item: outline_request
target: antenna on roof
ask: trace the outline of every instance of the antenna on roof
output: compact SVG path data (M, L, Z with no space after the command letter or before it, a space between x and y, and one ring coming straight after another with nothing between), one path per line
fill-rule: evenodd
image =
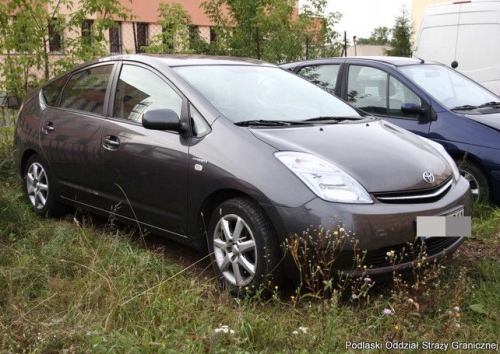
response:
M420 60L421 64L424 64L425 62L423 59L416 56L414 56L412 57L417 59Z

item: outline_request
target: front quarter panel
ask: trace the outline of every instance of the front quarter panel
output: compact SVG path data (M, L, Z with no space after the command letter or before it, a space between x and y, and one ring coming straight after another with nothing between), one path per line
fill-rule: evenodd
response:
M202 207L207 200L217 195L245 195L253 199L262 205L279 205L289 207L297 207L309 201L315 197L313 193L290 171L275 158L274 153L276 149L258 139L245 127L239 127L223 118L219 118L212 126L212 132L206 136L194 142L190 148L189 167L190 193L188 197L189 203L189 214L188 227L192 236L196 233L195 226ZM211 215L204 215L204 221L207 225Z

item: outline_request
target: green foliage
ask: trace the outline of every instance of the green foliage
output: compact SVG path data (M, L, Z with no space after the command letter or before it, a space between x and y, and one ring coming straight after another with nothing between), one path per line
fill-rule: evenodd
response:
M403 8L400 15L396 18L394 26L392 30L392 38L390 42L391 49L386 50L386 55L393 56L412 57L412 50L411 37L413 32L411 19L407 10Z
M296 1L292 0L258 0L254 1L238 0L207 0L201 4L207 15L215 25L216 41L210 44L212 53L255 58L277 63L296 60L307 57L319 56L326 53L333 53L339 48L336 44L337 35L333 30L333 26L341 16L336 13L324 16L327 1L315 0L304 6L302 13L298 15L294 12ZM222 9L227 9L227 13Z
M305 59L323 57L339 56L342 50L342 44L340 41L340 34L335 30L335 26L340 20L342 16L339 12L327 12L328 1L324 0L309 0L302 8L300 19L303 24L300 30L306 37L306 46Z
M156 35L151 40L149 47L142 48L149 53L166 53L189 52L190 38L190 32L191 18L181 3L159 3L158 16L161 19L157 22L162 26L162 32Z
M378 27L373 30L369 38L361 38L357 39L357 44L364 45L385 45L389 44L390 41L391 31L392 30L387 27L383 26L382 27Z
M6 58L0 65L0 70L4 79L0 82L0 90L5 91L21 100L25 97L27 91L72 66L95 57L105 54L104 39L104 31L115 25L115 19L128 19L128 9L113 0L63 0L56 2L49 0L7 0L0 3L0 43ZM84 20L92 17L96 13L100 13L100 18L94 21L94 25L88 41L82 41L80 35L82 24ZM51 53L51 43L55 43L57 35L59 39L52 49L65 55L58 56ZM48 30L49 26L53 29L52 33ZM74 10L78 4L78 10Z
M302 238L291 238L289 245L305 273L300 290L275 288L271 299L255 298L233 299L229 293L220 291L206 257L171 242L159 241L148 235L140 237L112 221L92 220L78 212L61 220L41 219L31 212L13 172L13 163L0 164L0 353L337 353L346 352L346 342L400 342L475 343L498 342L500 297L500 208L486 205L477 206L471 236L448 262L425 264L421 255L413 274L403 277L395 271L392 282L372 284L364 278L362 284L350 283L337 289L349 296L342 297L332 288L328 273L332 255L348 234L341 226L331 231L311 230L319 236L318 243L307 243L309 233ZM0 161L12 160L12 127L0 128ZM301 259L305 246L312 246L317 256L315 264L304 263ZM389 258L396 260L399 255L390 253ZM363 268L362 253L357 263Z
M4 183L12 183L15 179L14 166L15 166L13 146L13 135L14 127L10 126L6 126L2 127L0 125L0 178L4 179Z

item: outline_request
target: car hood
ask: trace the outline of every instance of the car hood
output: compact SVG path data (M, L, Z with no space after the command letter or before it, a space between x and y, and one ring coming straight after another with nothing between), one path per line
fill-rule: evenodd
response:
M452 174L452 168L444 156L421 138L405 130L384 121L378 120L342 124L276 128L252 128L252 132L257 138L281 151L307 152L322 158L341 168L362 184L367 191L372 193L377 192L412 191L431 188L440 184ZM432 183L426 182L423 178L424 172L432 172L436 180Z
M500 131L500 113L493 113L491 114L464 114L464 116L470 119L480 123L484 125L488 126Z

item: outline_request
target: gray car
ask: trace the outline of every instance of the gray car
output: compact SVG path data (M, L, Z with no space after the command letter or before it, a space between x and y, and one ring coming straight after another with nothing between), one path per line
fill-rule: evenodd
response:
M211 254L215 270L223 285L237 294L251 292L272 280L272 285L298 276L298 266L284 245L295 236L309 232L313 242L316 229L342 230L349 237L336 256L335 268L359 275L361 269L352 266L354 246L366 252L363 262L369 275L391 273L394 268L411 268L413 259L404 256L395 264L386 258L388 250L400 252L409 244L424 245L427 259L431 261L454 251L463 242L463 237L436 237L425 239L416 236L415 220L418 216L471 215L472 207L468 181L461 177L454 162L441 146L388 123L365 114L303 79L274 65L252 60L207 57L124 55L95 60L75 68L32 91L22 105L16 127L15 141L20 173L27 199L37 214L53 216L62 214L68 205L80 207L99 214L114 216Z

